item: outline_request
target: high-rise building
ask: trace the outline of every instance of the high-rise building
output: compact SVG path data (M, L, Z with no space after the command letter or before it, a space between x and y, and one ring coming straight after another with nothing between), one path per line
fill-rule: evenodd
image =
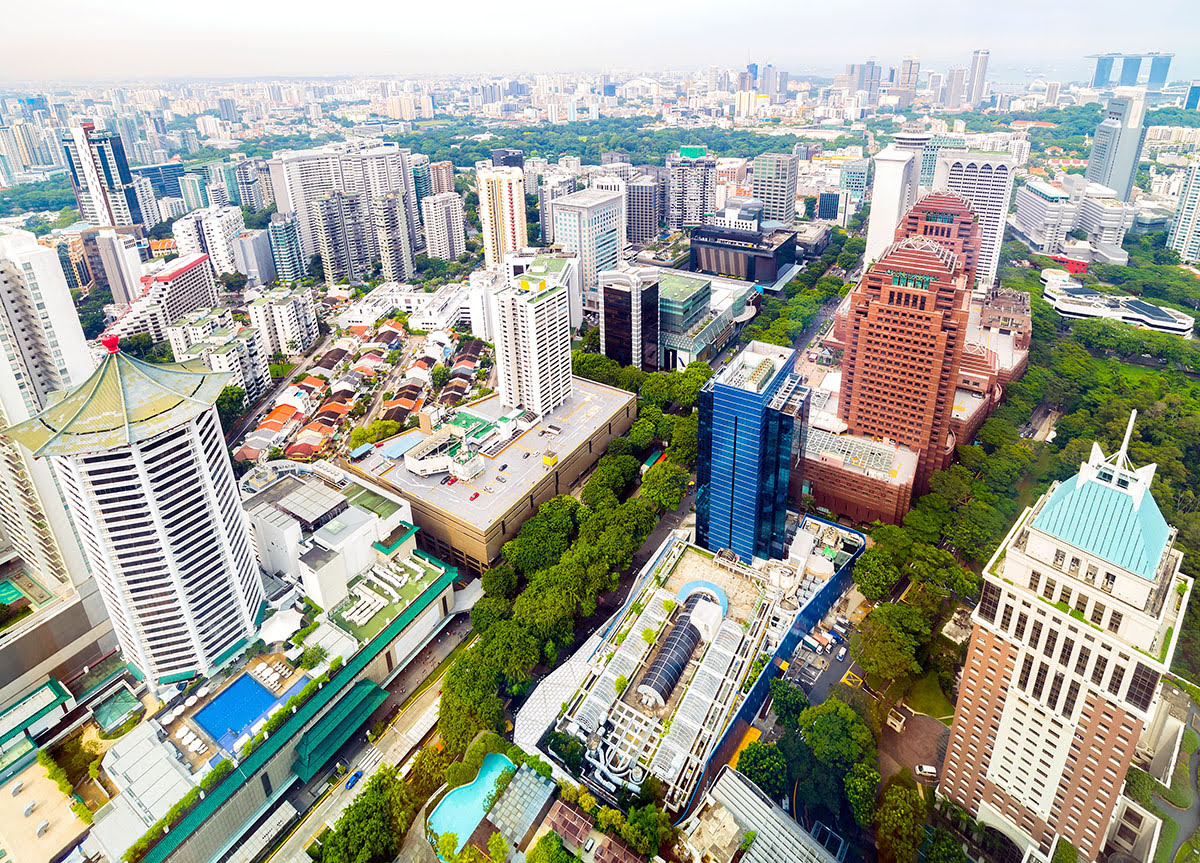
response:
M491 297L498 390L502 404L514 407L523 407L542 418L564 402L572 390L571 335L568 289L565 284L548 284L545 279L527 273Z
M1200 261L1200 159L1193 158L1185 169L1183 182L1181 186L1176 209L1175 220L1170 232L1167 245L1178 253L1182 261L1193 262Z
M649 176L639 175L628 182L626 189L626 219L629 243L638 244L648 243L657 237L660 229L660 215L662 210L661 185L659 181Z
M948 71L944 104L947 109L955 110L964 107L969 96L967 88L967 80L968 70L964 67L951 67Z
M374 233L374 252L368 252L371 260L378 258L381 263L381 272L384 279L395 282L408 281L415 273L414 253L407 227L407 209L405 201L406 192L391 192L374 198L370 204L371 217Z
M245 229L243 213L239 207L225 206L214 206L189 213L172 224L172 232L180 254L199 253L207 254L216 273L221 274L238 272L234 251L235 240Z
M871 162L867 159L860 159L842 165L839 171L839 189L848 192L852 201L857 204L864 200L868 183Z
M240 114L237 108L235 100L231 98L222 97L218 99L218 114L221 119L227 122L232 123L240 122Z
M250 302L247 308L251 324L263 334L265 349L270 357L277 354L294 355L307 351L317 339L319 332L312 289L307 287L287 288L277 286Z
M540 239L543 245L554 244L553 219L553 200L573 193L578 190L578 181L576 176L572 174L553 174L546 177L538 189Z
M1046 107L1056 107L1059 101L1061 89L1061 82L1057 81L1049 81L1046 85L1045 99L1044 103Z
M276 272L268 231L260 230L244 230L234 238L233 247L234 264L236 272L245 274L248 286L255 287L275 282Z
M10 569L23 571L50 594L20 625L7 627L0 639L0 706L44 683L49 674L77 670L101 657L113 644L112 630L80 542L70 522L58 480L50 466L10 440L0 437L0 550ZM85 381L93 366L77 316L68 312L73 303L55 251L38 243L31 233L0 227L0 420L0 426L24 422L52 402L52 394Z
M753 164L752 185L753 196L764 203L764 219L781 222L786 226L791 226L795 222L796 212L796 193L798 170L798 159L794 154L766 153L756 157Z
M1186 91L1183 105L1185 110L1196 110L1200 109L1200 80L1193 80L1188 86Z
M477 170L478 211L481 224L481 235L486 267L501 266L505 255L528 245L525 203L524 172L519 168L511 167L481 168Z
M413 185L418 207L418 214L420 210L420 202L425 198L433 194L432 187L432 175L429 158L423 154L415 153L410 156L413 178Z
M973 109L977 109L983 101L986 79L987 68L990 54L989 50L975 50L973 54L970 69L970 87L968 99L969 106Z
M134 663L155 687L211 673L256 635L265 595L214 403L229 375L174 364L153 366L119 352L116 337L104 338L108 353L93 374L31 419L8 428L3 434L37 457L51 460L66 492L71 517L81 537L126 660Z
M891 143L874 157L874 179L864 260L868 265L877 259L895 240L896 227L904 216L916 202L919 179L919 161L913 152L902 149L895 143Z
M175 321L198 308L215 306L219 298L208 254L190 253L173 260L162 269L142 278L143 290L128 307L110 324L104 333L124 338L145 332L155 341L166 339L166 329Z
M939 157L934 179L934 189L952 191L965 198L970 204L980 224L980 248L976 276L980 286L985 289L995 282L1014 179L1014 166L1012 157L1007 154L953 152Z
M1146 54L1131 54L1113 53L1098 55L1088 55L1097 62L1090 86L1095 89L1107 89L1112 83L1112 74L1115 61L1121 61L1119 85L1126 87L1138 85L1143 59L1151 59L1147 88L1154 92L1161 91L1166 83L1171 62L1175 54L1151 52Z
M624 195L620 192L593 188L584 190L556 199L553 204L555 244L579 256L584 306L588 311L600 311L599 286L599 272L615 267L623 246L622 227L624 223Z
M284 282L292 282L304 278L307 274L307 267L303 252L299 234L298 221L294 215L274 213L267 229L277 278Z
M1132 801L1125 785L1128 769L1138 766L1160 782L1170 782L1188 710L1188 698L1166 680L1193 582L1179 571L1183 553L1174 547L1175 532L1164 519L1150 491L1156 465L1134 468L1126 456L1134 417L1116 454L1106 457L1096 443L1076 475L1055 483L1021 515L985 569L981 599L972 617L973 626L939 791L965 809L999 839L999 859L1012 854L1031 860L1050 861L1057 842L1069 842L1080 861L1101 861L1122 854L1152 860L1161 825L1160 819Z
M619 247L622 248L629 243L628 222L628 180L615 174L604 174L592 177L590 185L591 189L614 192L620 195L622 204L618 234Z
M266 392L270 385L269 356L266 351L263 334L255 327L240 325L233 320L231 309L198 309L168 328L168 336L175 361L181 363L196 363L217 372L229 372L228 386L238 387L244 391L247 404L252 404Z
M810 393L794 367L796 351L757 341L752 341L704 385L699 394L699 443L696 510L696 542L712 551L731 549L742 560L783 558L788 490L793 468L800 466Z
M339 143L313 149L280 152L267 162L278 212L297 216L303 254L308 257L318 252L317 223L318 204L333 193L360 194L366 201L391 192L403 192L410 246L414 251L420 248L419 215L410 151L391 143L360 145L349 143Z
M249 208L254 212L261 212L266 207L263 191L263 184L258 162L249 159L239 162L236 166L234 171L238 195L241 205Z
M202 175L194 173L189 173L180 176L178 180L182 199L187 212L209 206L208 184Z
M492 150L492 166L497 168L504 167L511 167L520 169L524 167L524 155L522 150L511 148L497 148Z
M918 88L920 73L920 60L916 57L908 57L902 61L896 83L898 87L905 90L914 91Z
M717 160L707 154L707 148L703 146L681 147L678 154L666 159L666 167L669 178L669 186L667 206L667 223L671 231L703 224L706 216L716 211L716 182Z
M370 206L364 194L335 192L312 204L315 216L317 253L320 257L326 283L332 285L344 278L351 281L366 278L372 265L371 246L376 233Z
M143 219L136 191L133 186L134 177L129 168L122 139L116 132L97 130L91 122L62 133L61 142L81 217L94 225L129 225L142 223Z
M603 271L600 275L600 352L623 366L632 366L647 372L659 370L659 299L658 270L654 268Z
M142 263L138 247L138 238L130 234L122 234L110 229L100 229L96 234L95 243L103 273L103 279L112 294L114 304L118 306L129 305L143 290L142 277Z
M1108 100L1105 117L1096 128L1086 174L1088 179L1115 190L1122 201L1130 200L1146 134L1146 102L1144 89L1118 89L1115 97Z
M440 161L430 163L431 194L442 194L455 191L453 162L448 161Z
M849 315L838 412L852 434L894 441L918 453L914 487L919 495L926 490L930 474L947 466L954 450L951 429L955 394L967 335L973 271L980 235L972 210L960 197L935 193L920 200L896 231L897 240L880 255L848 297Z
M456 260L467 251L464 224L464 211L462 199L456 192L451 191L426 197L422 202L422 212L426 241L426 252L428 257L449 260Z

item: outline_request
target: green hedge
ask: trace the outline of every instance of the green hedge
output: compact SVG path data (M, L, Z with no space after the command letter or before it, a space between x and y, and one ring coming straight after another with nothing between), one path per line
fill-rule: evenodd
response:
M129 863L137 863L168 831L172 827L186 816L200 801L202 793L207 793L217 786L233 769L233 765L228 759L223 759L206 775L199 785L191 790L182 798L157 822L125 852L123 859Z

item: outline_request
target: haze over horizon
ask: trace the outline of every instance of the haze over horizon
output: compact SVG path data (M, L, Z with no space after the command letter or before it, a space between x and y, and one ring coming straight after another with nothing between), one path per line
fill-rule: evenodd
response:
M926 69L968 64L973 49L991 50L991 74L997 82L1024 80L1027 71L1053 73L1062 80L1083 80L1088 72L1087 54L1111 51L1175 52L1170 80L1200 77L1200 50L1188 26L1162 33L1161 20L1197 20L1195 5L1187 0L1163 0L1151 15L1131 16L1129 4L1104 0L1088 5L1086 35L1077 9L1019 0L988 10L988 32L982 40L972 30L980 25L978 11L940 10L937 16L917 17L909 7L869 0L799 9L777 1L757 8L753 44L713 46L713 21L729 15L729 8L712 0L697 0L685 9L617 0L603 9L533 8L518 16L497 16L491 3L467 0L448 13L441 5L402 9L373 0L354 4L353 13L316 16L295 4L269 0L255 5L252 14L233 0L211 0L200 15L167 27L162 16L115 14L111 6L94 6L82 0L63 0L51 17L32 3L9 11L10 31L24 36L6 46L0 81L100 81L169 78L308 77L378 75L494 74L739 66L748 60L774 64L795 74L833 74L849 63L873 57L886 66L914 54ZM458 51L451 56L435 41L418 34L448 27ZM363 18L374 23L368 33L362 29ZM587 32L585 41L567 37Z

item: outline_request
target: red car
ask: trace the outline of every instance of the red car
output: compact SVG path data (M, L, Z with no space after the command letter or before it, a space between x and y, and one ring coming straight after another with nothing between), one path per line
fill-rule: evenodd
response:
M457 477L451 476L447 481L447 485L451 485L455 484L458 480Z
M479 492L475 492L470 496L469 500L473 501L479 497L480 493Z

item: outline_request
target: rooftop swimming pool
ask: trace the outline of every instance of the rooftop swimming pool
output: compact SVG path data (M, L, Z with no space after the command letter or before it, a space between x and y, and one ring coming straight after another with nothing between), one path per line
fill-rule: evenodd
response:
M232 751L235 743L241 735L251 733L254 725L265 719L272 709L300 692L309 679L304 676L281 695L277 697L247 674L243 673L192 717L209 736L227 751Z
M467 785L455 788L448 792L428 818L429 829L439 836L453 832L457 839L456 854L460 852L486 813L484 809L485 800L494 788L496 779L502 771L516 767L508 758L497 753L489 753L484 759L476 779Z

